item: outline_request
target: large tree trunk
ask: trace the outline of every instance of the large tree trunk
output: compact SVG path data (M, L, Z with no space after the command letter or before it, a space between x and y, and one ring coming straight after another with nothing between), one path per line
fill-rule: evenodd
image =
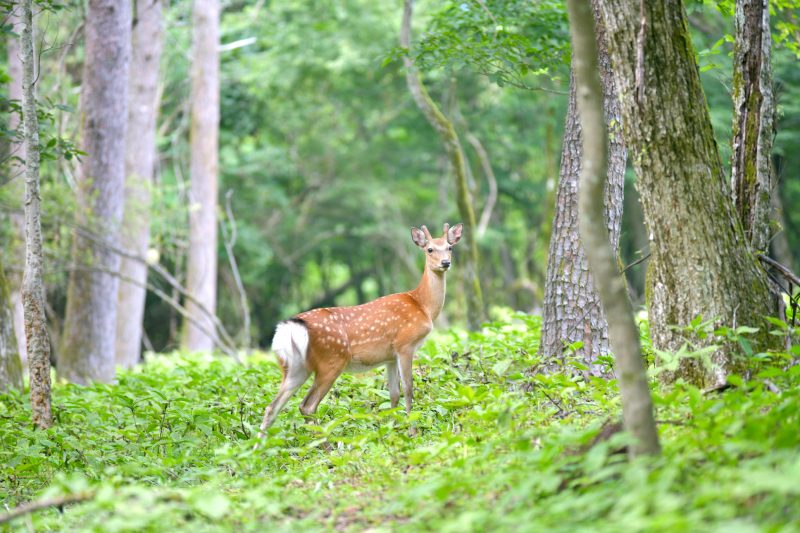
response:
M630 451L630 455L659 454L660 448L653 413L653 407L639 343L639 332L634 320L624 278L618 271L616 250L610 244L606 227L609 218L602 205L607 203L607 137L608 117L604 115L604 92L598 71L598 57L591 5L585 0L568 0L567 4L571 31L575 82L581 126L584 131L580 178L579 221L580 235L592 275L597 282L601 304L609 323L609 334L614 352L621 394L624 427L634 438Z
M9 283L5 276L3 265L0 261L0 393L13 388L21 390L23 386L22 365L17 346L17 341L13 325L13 311Z
M27 155L25 173L25 204L26 258L23 279L22 296L24 308L25 330L30 376L30 396L33 424L42 429L52 426L50 387L50 343L47 331L44 300L45 292L43 278L43 256L40 215L39 175L40 151L34 80L33 26L32 0L22 0L23 27L20 41L21 55L23 63L23 104L24 142Z
M14 34L7 39L8 67L9 80L8 89L8 99L22 103L23 98L22 81L23 69L19 39ZM24 326L24 315L21 291L22 280L20 274L10 274L9 279L10 283L14 331L17 340L19 356L24 365L27 360ZM8 251L10 256L20 259L18 265L24 264L25 219L20 210L15 210L10 214L10 219L15 232L19 236L19 240L14 242L15 246ZM21 11L17 9L12 9L8 17L8 23L16 34L21 34L22 28ZM24 195L24 179L15 179L7 185L13 191L12 195L21 203ZM26 157L24 142L11 142L10 153L24 161ZM17 113L9 113L9 130L18 130L21 126L21 115ZM24 173L24 165L12 161L10 172L12 176Z
M570 84L570 95L562 151L561 167L550 244L545 289L541 346L542 355L548 359L563 360L564 347L579 342L583 345L576 350L576 355L582 359L592 375L604 375L603 368L597 361L599 357L610 353L607 323L578 232L578 184L581 167L582 145L581 124L578 118L574 75ZM608 167L604 197L605 205L603 222L608 231L607 237L615 254L618 255L623 205L626 154L620 126L621 118L602 24L597 24L597 40L598 60L603 88L603 103L606 124L609 130Z
M648 302L651 338L656 349L676 352L687 340L699 345L722 341L714 338L699 339L673 326L685 327L699 315L720 325L735 326L744 325L763 326L763 317L775 312L764 273L751 253L741 224L735 211L713 134L707 104L702 90L684 9L681 0L650 0L641 3L645 11L642 25L639 0L603 0L601 4L622 111L625 141L638 176L638 186L649 231L651 258L648 276ZM666 381L679 377L697 385L716 385L724 383L728 372L742 370L742 359L734 356L738 347L724 343L711 357L715 368L706 368L697 360L683 359L677 372L664 373ZM769 335L761 334L754 341L759 350L770 343Z
M158 109L158 79L163 37L163 0L144 0L136 2L136 10L132 36L132 47L129 109L125 161L125 203L121 238L123 247L128 251L141 257L146 257L149 245L150 229L149 221L152 185L155 168L156 146L155 132ZM122 258L120 268L121 278L118 295L118 312L116 328L116 364L127 369L140 362L147 274L147 264L128 258Z
M215 313L216 303L217 275L217 206L219 103L219 60L218 53L220 6L218 0L195 0L193 14L192 88L191 105L191 187L189 213L189 241L187 271L187 290L204 307L211 313ZM211 350L214 346L213 337L206 332L215 332L215 326L206 313L202 312L194 301L188 300L185 305L193 321L184 322L184 346L191 350Z
M131 41L131 8L129 0L90 0L85 24L85 55L81 95L82 149L88 154L83 158L77 198L78 207L77 224L72 253L74 266L69 278L64 337L58 360L58 373L69 381L82 384L94 381L111 382L115 375L115 339L116 329L119 256L100 244L97 239L107 240L116 247L122 215L125 178L125 145L128 110L128 83ZM85 231L95 232L97 238L87 238Z
M731 178L733 198L746 235L754 251L768 252L771 229L770 225L772 183L771 176L771 158L775 104L773 97L771 66L771 39L768 0L737 0L735 11L735 36L732 95L734 107L731 168Z
M479 275L477 241L476 229L477 225L468 183L468 172L467 163L460 140L451 121L444 115L428 93L413 65L409 55L404 55L407 85L415 102L427 120L441 137L452 166L456 182L456 201L464 228L464 237L467 247L467 253L461 266L466 281L467 289L465 294L467 306L467 319L469 327L473 329L479 327L485 316L483 299ZM413 0L405 0L403 18L400 35L400 45L410 52L410 37L413 8Z

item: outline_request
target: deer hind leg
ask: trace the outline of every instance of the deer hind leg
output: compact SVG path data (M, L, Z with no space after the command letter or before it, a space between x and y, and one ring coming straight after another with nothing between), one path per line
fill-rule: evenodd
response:
M305 416L310 416L316 413L319 404L324 398L329 391L336 380L343 371L346 365L346 359L332 359L336 363L323 369L317 371L315 375L315 379L311 389L300 408L301 413Z
M265 430L272 425L275 419L281 410L298 389L307 380L309 373L307 369L301 365L297 365L288 367L285 373L278 393L270 405L266 407L263 420L260 427L259 440L263 439Z
M386 364L386 373L388 388L390 395L391 407L394 408L399 404L400 392L400 378L397 361L395 360Z
M300 410L302 414L303 410L308 403L310 398L316 393L317 388L317 382L316 377L314 381L308 392L303 400L300 405Z

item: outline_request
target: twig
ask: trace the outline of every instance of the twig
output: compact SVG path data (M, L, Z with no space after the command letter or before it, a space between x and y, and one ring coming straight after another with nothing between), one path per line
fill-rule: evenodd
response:
M79 492L77 493L63 496L44 499L27 503L14 508L4 515L0 515L0 524L8 522L17 518L36 511L50 507L57 506L61 507L65 505L82 502L94 498L95 492Z
M620 275L624 275L629 269L643 262L649 258L651 257L651 253L649 253L644 256L631 263L624 268L620 273Z
M542 389L540 391L551 403L553 405L558 409L559 413L562 417L566 417L571 411L569 412L564 409L561 403L555 400Z

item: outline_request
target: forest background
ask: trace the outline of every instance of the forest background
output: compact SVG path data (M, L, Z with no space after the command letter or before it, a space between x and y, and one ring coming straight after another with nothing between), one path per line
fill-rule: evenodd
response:
M414 104L406 84L398 44L400 7L393 2L234 2L223 5L220 44L219 221L227 232L219 240L218 317L240 345L267 347L276 322L306 308L328 305L349 305L415 286L419 273L417 253L407 237L409 226L459 220L451 168L440 140ZM481 261L480 277L486 308L507 307L537 313L541 311L569 80L569 44L566 14L560 2L499 2L490 12L478 3L422 3L417 7L415 57L431 93L463 137L477 140L484 155L464 141L470 189L479 225L476 234ZM83 58L83 4L53 4L38 17L39 98L42 105L45 156L42 177L48 318L55 351L65 315L79 158L79 99ZM186 283L189 211L191 2L177 2L164 9L164 51L160 69L156 164L149 217L152 235L147 256L163 265L181 285ZM772 255L787 266L800 262L800 214L793 208L800 200L800 81L797 57L796 12L777 9L773 63L777 108L774 154L776 205ZM702 79L724 165L730 162L732 3L689 3L687 9ZM153 292L148 292L144 321L144 348L159 352L180 347L182 320L180 313ZM623 265L647 257L647 239L632 172L627 172L620 252ZM8 273L21 273L24 259L9 213L21 209L20 178L0 189L4 265ZM466 323L464 270L456 267L441 323ZM643 304L646 260L626 271L634 304ZM175 288L152 274L149 283L176 298ZM245 298L236 284L240 276Z

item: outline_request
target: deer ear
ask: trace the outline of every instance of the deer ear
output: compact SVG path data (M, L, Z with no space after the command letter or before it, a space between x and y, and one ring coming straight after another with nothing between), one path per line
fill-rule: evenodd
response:
M463 225L464 224L460 223L447 230L447 241L450 245L454 245L458 243L462 236Z
M428 241L426 237L424 232L420 229L412 226L411 231L411 236L414 243L418 246L422 248L426 245Z

